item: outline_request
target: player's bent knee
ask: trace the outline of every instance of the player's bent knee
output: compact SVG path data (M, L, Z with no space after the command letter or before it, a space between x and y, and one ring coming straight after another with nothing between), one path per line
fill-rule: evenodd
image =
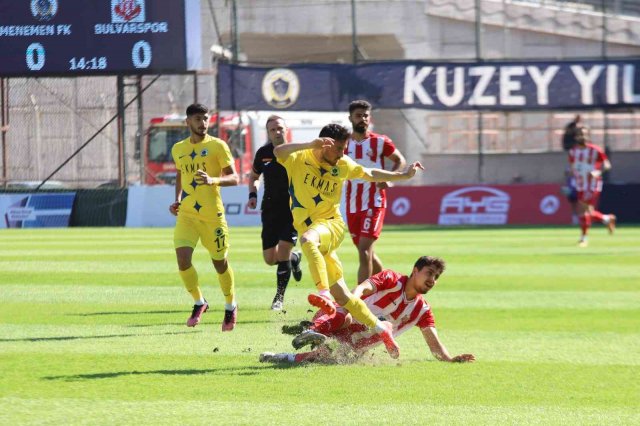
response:
M182 261L178 260L178 269L181 271L185 271L191 268L192 264L190 260L188 261Z
M313 229L309 229L301 236L300 241L301 245L303 245L306 243L310 242L314 244L318 245L320 241L320 237L319 232Z
M218 274L223 274L228 268L228 263L226 258L219 260L212 259L212 262L215 269Z
M176 257L178 265L179 270L183 271L189 269L192 265L192 256L193 250L189 247L182 247L176 249Z
M267 265L272 266L276 264L278 260L275 252L272 248L270 250L263 252L263 257L264 261Z
M372 259L373 257L373 250L370 248L366 249L358 248L359 255L361 259Z

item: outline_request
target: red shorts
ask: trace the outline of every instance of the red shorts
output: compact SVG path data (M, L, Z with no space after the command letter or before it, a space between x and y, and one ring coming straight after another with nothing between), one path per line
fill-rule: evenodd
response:
M387 208L375 208L355 213L347 213L347 220L348 228L352 238L353 242L357 245L359 242L360 237L370 238L374 240L378 239L382 230L386 209Z
M578 191L577 195L578 197L578 201L596 207L601 193L600 191Z

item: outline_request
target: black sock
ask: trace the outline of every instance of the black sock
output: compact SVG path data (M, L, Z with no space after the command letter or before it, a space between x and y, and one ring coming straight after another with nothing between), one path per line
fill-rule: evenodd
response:
M293 265L297 265L300 261L300 255L296 252L291 252L290 259L291 264Z
M277 292L283 295L289 282L291 275L291 260L278 262L277 273Z

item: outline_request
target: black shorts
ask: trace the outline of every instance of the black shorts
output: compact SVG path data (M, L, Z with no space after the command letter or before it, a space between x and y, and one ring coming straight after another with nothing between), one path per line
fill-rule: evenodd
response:
M268 209L262 211L261 215L262 223L262 231L261 235L262 241L262 248L265 250L276 246L279 241L286 241L295 245L298 238L297 232L293 226L293 218L290 209Z

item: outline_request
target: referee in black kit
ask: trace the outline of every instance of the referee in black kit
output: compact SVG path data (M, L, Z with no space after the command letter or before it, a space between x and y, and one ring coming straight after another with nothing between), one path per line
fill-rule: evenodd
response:
M271 265L277 264L277 290L271 306L271 310L282 310L284 301L284 295L292 273L296 281L300 281L302 276L300 265L302 253L293 250L298 237L293 225L288 188L288 177L285 168L278 163L273 153L274 147L285 143L287 128L283 119L277 115L272 115L267 118L266 126L268 141L256 152L249 182L249 208L253 209L257 208L257 188L260 175L264 176L264 192L261 208L262 231L261 236L262 240L263 256L266 264Z

